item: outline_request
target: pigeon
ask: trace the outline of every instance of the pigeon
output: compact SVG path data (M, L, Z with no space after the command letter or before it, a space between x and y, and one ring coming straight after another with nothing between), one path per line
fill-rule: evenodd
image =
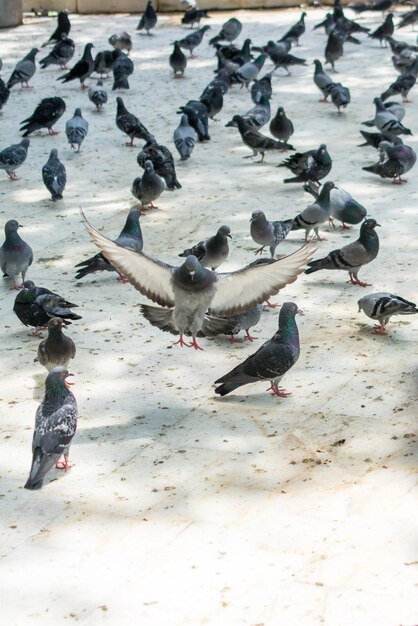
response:
M114 34L108 38L108 43L116 49L121 50L121 51L126 50L128 54L132 48L132 42L131 38L129 34L125 32L120 32L122 33Z
M254 105L251 109L241 116L244 120L252 125L256 129L258 129L265 125L269 121L271 114L271 112L269 100L264 96L261 96L260 102ZM228 127L238 127L237 121L233 118L224 126Z
M368 317L379 322L374 328L374 334L386 335L386 326L393 315L404 315L417 314L418 310L417 305L401 297L387 292L370 293L358 300L359 311L363 311Z
M401 53L397 54L393 54L391 58L393 66L394 66L395 70L401 74L409 70L409 69L413 64L416 59L416 53L409 48L405 48Z
M72 118L66 122L65 132L69 143L74 150L76 145L78 146L76 152L79 153L82 144L88 132L88 122L83 117L80 108L76 108L74 114Z
M165 146L161 144L158 144L154 138L150 138L146 143L137 157L138 165L144 169L147 160L151 160L153 164L155 172L162 178L164 179L167 189L172 191L181 188L181 183L177 180L173 157L171 151Z
M76 432L78 411L75 397L66 385L66 378L71 375L66 368L59 366L50 371L45 381L45 395L43 400L36 411L35 426L32 443L32 463L28 479L24 487L30 490L36 490L41 488L46 475L54 467L67 470L70 466L68 461L71 442ZM61 455L65 456L64 461L60 462Z
M237 48L234 44L223 45L218 43L214 45L217 51L218 60L223 60L224 63L230 61L231 63L240 67L247 63L253 61L253 57L251 53L251 39L245 39L241 49Z
M294 133L294 128L293 124L289 118L287 118L286 114L283 107L278 107L276 114L270 122L269 129L271 134L277 139L282 142L287 143L289 139Z
M304 20L307 15L307 12L302 12L300 19L279 39L279 42L285 40L289 40L297 46L299 46L299 38L304 34L306 29Z
M134 71L134 67L133 63L129 57L125 53L120 53L115 62L112 69L113 75L113 79L112 91L119 89L130 89L128 78Z
M96 110L99 111L101 110L103 106L108 100L108 95L106 91L103 87L103 82L104 81L100 80L96 82L96 87L90 87L88 91L88 96L90 101L96 106Z
M5 233L5 240L0 248L0 268L3 273L3 277L11 277L13 284L11 289L18 289L22 288L17 283L18 276L22 274L22 282L24 282L26 273L33 260L33 252L30 246L22 239L18 233L18 228L23 227L15 220L10 220L6 222L4 229Z
M157 22L157 15L153 7L152 0L148 0L147 5L143 14L137 26L137 30L146 30L147 35L151 35L150 31L156 26Z
M67 69L67 63L71 60L74 55L75 49L74 41L71 39L63 32L61 35L60 40L56 43L51 51L47 56L40 60L41 70L52 65L58 65L62 69Z
M415 84L417 79L418 65L418 59L415 59L412 65L401 74L388 88L388 89L381 94L381 100L385 102L389 97L401 94L402 98L405 103L409 103L408 96L409 92Z
M58 317L53 317L48 322L48 337L40 342L38 348L36 360L49 371L54 368L59 366L68 367L70 360L74 358L76 354L76 347L71 338L65 335L62 331L64 324L63 320Z
M59 42L61 39L63 33L68 36L71 28L71 24L68 15L67 11L59 11L57 18L57 27L53 33L50 37L48 41L41 45L44 47L53 43Z
M361 13L365 11L384 12L391 8L394 3L394 0L378 0L372 3L356 2L347 5L347 7L352 9L357 13Z
M270 100L272 96L272 85L271 81L272 75L271 73L266 73L260 80L256 79L253 83L251 87L251 99L255 104L259 103L262 96Z
M385 109L389 111L401 122L407 112L404 105L397 101L390 101L384 103ZM361 123L364 125L372 128L375 124L375 120L374 118ZM392 137L396 137L393 134Z
M20 83L24 87L29 88L28 81L32 78L36 71L35 57L38 52L38 48L33 48L22 60L18 62L9 79L7 83L7 87L9 90L15 85Z
M208 112L205 105L198 100L190 100L187 104L179 108L178 113L185 113L188 117L189 123L196 131L199 142L209 141L210 137L208 133Z
M9 89L1 78L0 79L0 112L6 103L10 95L10 91Z
M189 51L190 57L194 57L193 52L195 48L199 46L202 42L204 34L210 29L210 26L206 25L199 29L194 32L187 35L183 38L178 41L180 47L185 49Z
M330 193L330 216L329 220L334 227L333 220L335 219L341 222L343 229L348 229L351 227L346 224L353 225L361 223L365 218L367 214L367 209L359 203L345 190L335 184ZM310 193L316 198L318 197L318 189L312 181L311 181L305 185L304 189Z
M241 32L242 28L242 24L237 18L231 18L224 23L220 31L216 36L209 40L209 44L213 45L221 41L228 41L230 42L237 38Z
M402 139L398 136L392 135L389 133L371 133L364 131L360 130L360 134L362 135L366 142L357 145L360 147L368 145L377 149L378 149L381 142L387 140L395 144L403 144Z
M351 98L349 89L344 86L340 83L333 83L330 89L331 100L336 107L339 115L341 112L341 107L346 108L350 102Z
M414 46L404 41L396 40L392 37L387 37L387 40L390 46L391 50L393 54L401 54L401 52L408 49L412 52L417 52L418 50L418 46Z
M175 146L180 155L181 160L184 161L190 158L196 142L197 138L194 128L190 126L188 118L186 114L183 114L179 125L174 132L174 137L173 137Z
M412 10L405 13L400 16L401 18L396 27L397 29L402 28L409 25L413 26L418 20L418 8L416 5L415 8Z
M24 137L19 144L14 144L4 149L0 153L0 169L4 169L7 173L11 181L18 180L15 170L23 164L27 158L28 148L30 144L30 140Z
M187 330L192 334L191 346L200 350L196 340L197 333L201 330L205 314L209 312L212 316L228 316L238 314L262 302L271 295L275 294L286 284L294 282L311 256L312 250L311 246L305 246L292 254L270 264L247 268L231 273L219 274L203 267L195 256L188 256L180 267L174 267L141 253L137 253L121 248L96 231L86 220L86 227L93 240L110 262L125 274L134 287L161 307L150 307L144 305L142 309L148 320L162 328L173 328L180 336L178 345L188 345L183 338Z
M315 231L317 241L322 241L326 239L319 236L319 226L329 220L330 216L330 195L331 191L335 186L333 182L327 181L323 186L315 202L307 207L299 214L294 218L293 223L292 230L296 230L305 229L305 242L307 242L311 230Z
M224 95L229 91L230 86L230 80L228 72L224 69L216 70L216 77L209 83L205 89L206 91L215 87L219 87Z
M26 137L32 133L46 127L49 135L54 135L59 133L56 131L52 130L52 126L62 117L66 109L66 105L63 99L55 96L42 99L31 116L22 121L20 131L24 131L22 137Z
M252 213L250 221L250 233L252 238L256 243L262 246L255 251L255 254L262 254L266 246L269 246L271 258L274 258L276 247L285 239L292 228L293 224L293 218L285 221L269 221L262 210L257 210Z
M392 178L392 184L401 184L408 181L401 176L410 170L415 164L417 156L414 150L409 146L404 144L394 145L388 141L382 141L379 146L380 158L379 162L371 166L364 167L361 169L378 175L382 178ZM385 155L388 157L385 162Z
M173 71L175 79L178 73L182 77L187 66L187 59L186 55L182 51L178 40L174 41L174 48L172 53L169 57L169 64Z
M249 147L254 153L242 158L254 158L259 152L261 155L261 163L264 159L265 152L273 150L278 150L282 151L287 150L294 150L292 145L282 142L276 141L260 133L254 126L251 121L246 120L240 116L235 115L232 120L237 123L239 132L243 143Z
M295 56L291 54L287 54L275 61L275 67L273 71L277 69L282 68L286 71L288 76L292 75L289 70L289 66L300 65L307 65L306 59L300 58Z
M265 54L260 54L255 60L250 62L246 63L234 72L231 77L231 83L236 83L244 85L248 88L249 83L256 79L264 64L267 57Z
M48 191L50 192L52 201L63 199L63 192L65 188L67 179L65 166L59 161L57 149L52 149L49 157L42 169L42 179Z
M115 49L110 51L108 50L98 52L95 57L94 62L94 72L100 75L100 77L109 77L110 73L113 69L114 65L119 57L122 53L120 49Z
M284 179L284 183L297 182L306 182L310 180L317 182L329 174L332 167L332 161L325 144L321 144L317 150L312 150L302 153L296 153L287 159L277 167L285 167L291 170L297 176L290 178Z
M375 97L373 101L376 108L374 120L374 123L378 130L383 133L390 133L395 135L399 135L403 134L412 135L411 130L404 127L394 113L387 109L382 102L381 98ZM362 124L370 125L367 122Z
M335 63L343 54L343 44L341 36L332 32L329 35L327 43L325 50L325 57L326 61L325 64L330 64L333 72L336 72L335 67Z
M333 250L324 258L309 262L304 274L309 274L321 270L343 270L348 272L351 279L347 282L364 287L368 286L367 283L361 282L358 278L358 273L362 266L368 264L376 258L379 250L379 239L375 230L376 226L381 226L373 219L366 219L361 226L359 239L339 249Z
M66 300L61 296L45 288L36 286L32 281L24 281L23 288L17 295L14 304L13 310L21 322L26 326L31 326L36 328L32 333L33 336L40 336L40 330L44 328L50 319L54 317L60 317L66 325L72 324L70 320L77 320L82 319L80 315L73 313L70 309L79 306Z
M214 382L220 385L215 389L215 393L223 396L246 384L262 381L270 381L270 390L274 396L285 397L292 395L278 385L284 375L298 360L300 353L299 334L295 318L296 314L301 313L296 304L292 302L284 302L279 313L279 324L278 330L271 339L264 343L255 353L251 355L242 363Z
M87 43L84 49L83 55L79 61L72 67L68 73L61 76L57 78L57 81L61 81L64 83L74 80L78 79L80 82L81 88L87 88L84 82L90 75L94 70L94 61L90 50L94 47L92 43Z
M177 256L183 257L187 257L191 255L195 256L203 267L209 267L213 270L215 270L227 259L229 252L228 238L231 238L229 226L222 225L218 230L216 234L205 241L201 241L189 249L185 250Z
M195 6L187 9L184 14L180 22L185 25L190 25L192 29L195 23L199 24L202 18L210 18L206 10L197 9Z
M383 23L376 30L371 33L368 33L368 37L379 40L381 47L384 40L387 47L386 38L392 36L394 32L393 13L388 13Z
M224 333L230 335L230 339L231 343L240 342L240 340L235 337L241 330L245 330L245 339L252 341L256 338L250 334L249 329L257 325L261 317L263 309L262 305L258 304L256 306L238 315L230 316L228 319L234 323L234 325L230 332Z
M214 85L206 87L199 99L205 106L207 110L208 118L215 120L215 116L222 110L223 106L223 91L221 86L215 83Z
M137 207L130 208L130 210L123 228L118 237L114 240L116 244L122 247L131 249L137 252L141 252L143 248L143 240L140 222L141 210ZM100 252L86 260L81 262L76 265L77 271L75 278L78 280L90 274L100 271L118 271ZM126 278L118 272L118 280L123 283L128 282Z
M142 209L145 210L148 206L152 208L158 208L153 203L153 201L158 199L163 192L165 187L163 179L154 171L154 167L151 160L147 160L145 163L145 170L141 178L139 177L134 180L132 187L132 193L139 201L140 199Z

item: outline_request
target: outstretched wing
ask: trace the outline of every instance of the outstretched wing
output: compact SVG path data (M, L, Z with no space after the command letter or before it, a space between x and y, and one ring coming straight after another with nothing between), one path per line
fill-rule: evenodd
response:
M312 257L315 251L315 247L311 245L305 245L290 255L268 264L248 266L238 271L226 274L218 274L218 280L215 284L215 294L210 307L210 313L216 315L235 315L247 310L268 299L286 285L295 281L298 275L302 273L307 263Z
M141 253L121 247L98 232L88 221L83 211L81 212L87 229L93 241L113 266L121 273L125 275L133 286L144 295L161 306L174 307L175 303L172 282L172 277L173 267L158 260Z

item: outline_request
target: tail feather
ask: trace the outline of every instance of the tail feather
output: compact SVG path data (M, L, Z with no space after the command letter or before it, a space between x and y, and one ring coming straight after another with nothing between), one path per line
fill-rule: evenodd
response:
M52 468L56 460L55 455L45 455L40 447L34 449L33 455L32 464L28 480L24 486L24 488L31 490L36 490L41 488L43 484L43 480L48 471Z
M224 383L219 386L215 388L215 393L222 396L226 395L238 388L244 385L246 383Z

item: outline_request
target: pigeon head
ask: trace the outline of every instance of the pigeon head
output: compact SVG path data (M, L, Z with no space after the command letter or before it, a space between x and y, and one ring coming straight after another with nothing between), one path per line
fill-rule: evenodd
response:
M295 316L298 314L304 315L295 302L286 302L282 304L279 315L278 326L278 330L275 336L280 340L284 339L298 345L299 340L298 335L298 330L295 321Z
M218 233L223 235L232 239L230 232L231 232L229 227L225 225L223 225L219 228Z
M331 189L335 188L335 184L331 181L326 181L323 186L323 190L331 191Z
M45 381L45 389L47 397L56 396L60 397L67 395L68 389L66 385L66 380L68 376L73 376L64 366L59 366L52 369L49 373Z
M24 138L20 143L21 146L27 149L28 148L30 144L30 140L28 138Z
M35 286L34 282L30 280L26 280L25 282L24 280L23 287L25 289L31 289L35 287Z
M317 69L322 69L322 64L320 60L316 59L313 62L313 63Z
M264 212L259 210L255 210L257 211L253 211L251 217L250 221L251 223L254 222L261 220L266 220Z
M187 256L185 261L183 265L188 273L193 277L196 272L201 268L201 266L197 258L193 255L188 255L190 256Z
M85 51L89 51L94 47L96 47L91 43L87 43L85 47Z
M279 117L283 117L285 112L284 111L283 107L279 107L277 111L277 116Z
M63 320L61 318L57 317L52 317L48 322L48 331L58 331L66 327Z
M376 227L380 227L380 223L379 225L375 219L369 218L364 221L361 227L361 231L373 231Z
M181 117L181 122L180 122L182 126L188 126L189 124L189 120L187 114L183 114Z
M326 146L325 144L321 144L318 149L318 155L322 155L326 150Z
M6 236L10 233L15 232L19 229L17 228L22 227L18 222L17 220L10 220L8 221L7 221L4 228Z
M74 113L74 117L79 116L77 117L82 117L81 109L80 108L76 108Z
M58 158L58 150L56 149L52 149L50 153L50 158L51 158L55 159Z
M145 163L145 168L144 168L146 172L150 172L154 171L154 169L153 162L151 160L147 160Z
M305 18L307 15L306 11L305 13L304 11L301 16L301 19Z

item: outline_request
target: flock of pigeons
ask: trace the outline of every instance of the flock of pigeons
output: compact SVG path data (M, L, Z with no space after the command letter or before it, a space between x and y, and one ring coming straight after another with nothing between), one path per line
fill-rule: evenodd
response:
M153 326L180 336L176 344L202 350L197 338L225 334L233 340L242 329L251 342L250 329L258 323L264 306L274 306L268 299L300 275L325 270L346 270L351 284L367 287L357 276L361 268L376 259L379 249L376 220L367 217L367 210L346 191L331 181L321 182L332 170L332 160L325 143L305 152L295 152L278 164L292 173L283 183L299 183L313 196L313 201L295 217L271 222L261 210L252 211L250 233L260 255L267 246L271 258L262 257L236 272L217 272L229 255L230 227L222 225L213 236L178 254L185 260L176 267L144 253L140 217L167 190L181 189L173 155L126 106L121 96L116 97L116 127L130 139L126 146L134 147L134 139L144 142L136 160L144 172L132 182L132 193L141 203L130 210L120 236L113 241L100 234L82 214L86 228L101 252L77 264L76 280L98 271L117 271L119 281L128 282L158 306L143 304L140 311ZM272 118L270 107L273 72L307 63L290 52L305 32L305 11L297 22L277 40L255 47L248 38L239 49L233 42L243 30L240 20L231 17L210 41L216 60L215 75L198 98L180 107L181 119L172 139L182 161L191 158L195 144L210 141L209 121L217 118L228 90L240 88L251 95L252 106L240 115L235 115L225 126L237 129L244 144L253 152L247 159L273 151L295 151L289 142L295 128L281 105ZM52 466L67 469L70 445L77 426L77 403L68 386L68 365L77 352L73 340L62 332L71 322L82 318L72 310L77 305L25 278L33 259L32 247L19 236L20 222L12 218L5 223L5 240L0 249L0 268L18 292L13 310L23 325L33 327L35 337L46 327L49 335L39 343L37 359L49 371L45 383L45 396L36 413L32 464L26 488L39 489ZM328 38L323 56L333 71L346 43L359 45L361 33L392 47L394 67L399 71L399 77L375 100L375 117L363 123L378 132L361 131L366 143L378 151L378 162L363 169L398 184L406 182L402 176L414 166L417 154L400 137L413 133L401 123L405 113L404 103L387 99L400 94L405 104L416 81L418 69L418 48L394 39L393 14L389 12L381 26L373 32L346 17L338 0L333 10L315 29L323 27ZM267 380L272 394L283 397L289 395L280 385L281 378L297 361L300 350L296 314L302 313L294 302L282 303L276 334L252 355L216 381L215 393L223 396L248 383ZM93 42L86 45L81 59L57 81L78 81L82 89L93 73L100 77L96 85L88 87L88 98L100 110L109 100L102 79L113 73L112 90L129 91L129 78L135 69L129 55L133 43L128 33L122 32L108 38L113 49L100 51L92 58ZM30 144L29 135L46 127L49 135L57 134L53 127L66 111L65 101L56 95L43 99L32 114L21 123L22 141L0 151L0 166L12 180L17 180L16 170L25 162ZM192 28L187 35L175 41L168 62L175 78L182 77L191 58L210 27L193 28L209 15L191 2L181 21ZM358 301L359 309L376 322L374 332L382 335L391 316L418 313L416 305L396 294L370 292ZM42 70L53 64L64 70L76 51L74 42L69 36L71 25L67 12L59 12L57 28L44 46L54 46L40 62ZM314 261L315 241L321 241L321 226L338 219L344 228L361 223L359 236L356 240ZM326 74L319 59L314 60L313 80L325 102L329 96L339 112L351 102L349 89ZM7 106L10 90L20 84L24 89L35 75L37 48L33 48L16 66L6 84L0 77L0 109ZM67 172L54 147L42 170L42 179L54 202L63 198ZM88 122L77 107L72 118L67 120L65 130L69 144L78 153L88 133ZM291 255L275 258L276 248L294 230L304 230L306 243ZM150 35L159 20L150 0L137 28ZM389 11L393 0L379 0L373 4L356 3L350 6L355 11ZM418 20L418 9L401 18L400 27ZM259 76L268 59L273 65L272 71ZM259 130L269 122L270 137Z

